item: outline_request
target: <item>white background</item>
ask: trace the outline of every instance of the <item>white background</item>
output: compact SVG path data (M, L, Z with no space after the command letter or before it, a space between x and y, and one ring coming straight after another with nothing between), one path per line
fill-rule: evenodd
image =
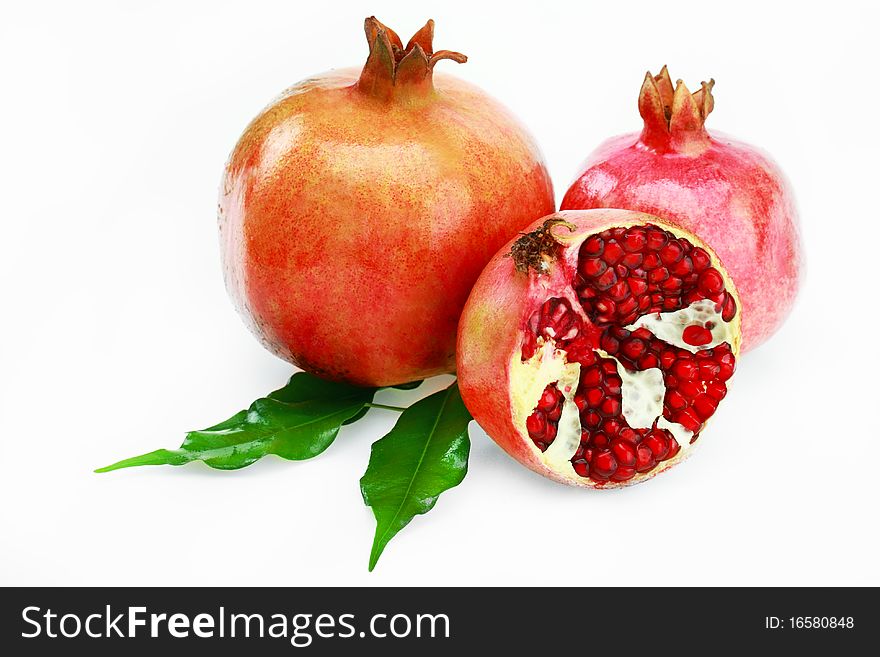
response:
M0 584L430 585L880 584L877 476L880 459L876 367L878 209L876 29L880 16L873 3L707 3L527 2L248 2L8 3L0 23L0 285L3 291L0 330ZM792 179L800 204L809 271L796 310L774 339L742 360L731 392L691 461L647 484L609 493L570 489L540 478L507 457L473 424L470 472L462 485L442 495L432 513L418 517L391 542L373 574L366 569L374 522L357 489L373 442L392 426L394 415L378 410L344 432L322 457L297 464L271 457L239 472L215 472L200 464L93 474L91 469L127 456L180 444L185 430L211 425L286 382L292 368L261 349L233 311L222 284L215 225L216 192L225 158L248 121L282 89L315 72L362 63L367 53L361 22L371 12L408 38L429 16L437 20L436 46L469 54L468 64L440 66L482 86L513 109L542 144L560 200L580 161L604 138L641 127L635 101L645 70L666 64L693 88L701 79L716 78L716 107L708 125L765 148ZM383 393L376 401L408 401L413 395Z

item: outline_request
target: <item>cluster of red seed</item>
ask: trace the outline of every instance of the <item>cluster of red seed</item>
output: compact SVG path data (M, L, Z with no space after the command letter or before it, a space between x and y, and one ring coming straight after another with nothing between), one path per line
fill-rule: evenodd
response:
M703 423L715 412L718 403L726 394L727 390L725 382L734 374L735 358L729 345L725 343L711 349L703 349L694 353L686 349L675 347L661 340L643 327L632 332L619 326L611 326L606 329L600 340L600 347L610 355L615 356L628 371L640 371L651 368L660 368L663 373L666 390L663 416L693 432L698 432Z
M582 429L580 445L572 458L573 467L580 476L589 477L597 482L621 482L629 480L637 473L649 472L661 461L671 459L681 448L669 431L658 429L632 429L621 414L622 381L617 372L616 363L611 359L599 358L591 351L591 358L583 363L579 386L574 398L579 410ZM563 396L552 383L545 390L535 410L527 420L527 429L532 440L544 452L556 437L558 420L561 415Z
M625 325L633 323L638 317L650 313L674 311L706 298L714 300L725 321L730 321L736 313L736 305L732 296L726 293L722 274L712 266L710 257L706 251L656 226L648 225L610 229L590 237L581 245L575 288L589 318L599 326L611 324Z
M580 412L582 431L580 445L572 458L573 467L580 476L589 477L597 482L615 481L623 482L633 478L637 472L641 473L651 471L660 461L672 458L681 448L668 431L659 429L632 429L621 414L622 382L617 370L617 365L612 359L596 358L595 364L583 368L578 389L574 398Z
M632 372L658 367L663 373L666 391L663 403L663 416L697 435L704 422L712 415L727 392L726 382L734 373L735 359L728 343L693 352L663 342L644 327L631 331L623 327L645 314L679 310L700 299L712 299L726 322L736 314L735 301L725 290L723 277L712 265L706 251L651 225L643 227L615 228L588 238L581 247L575 287L589 319L596 325L585 324L564 298L551 298L531 317L522 353L524 360L535 354L538 337L553 341L556 347L565 350L568 360L581 363L580 382L574 398L579 410L582 430L581 443L571 461L576 472L598 483L627 481L639 473L646 473L677 454L682 447L668 430L656 428L633 429L622 415L622 382L613 359L599 357L593 349L601 348ZM546 388L536 409L527 420L528 434L542 452L554 441L564 398L554 383ZM712 341L710 328L694 325L683 330L683 341L697 347Z
M528 432L536 446L542 451L546 450L556 437L558 428L558 422L561 416L563 401L563 396L555 384L550 384L545 389L534 411L527 419L526 424Z
M539 336L545 341L552 340L557 348L565 350L569 362L580 362L591 357L600 333L594 327L592 333L585 331L581 318L572 308L568 300L561 298L550 298L531 317L529 323L530 331L526 332L522 348L522 360L527 360L535 354L538 345L537 341Z

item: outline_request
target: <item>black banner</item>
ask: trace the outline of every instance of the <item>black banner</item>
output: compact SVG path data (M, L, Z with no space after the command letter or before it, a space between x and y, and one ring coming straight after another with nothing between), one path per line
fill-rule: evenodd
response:
M523 588L499 589L399 589L307 588L241 589L3 588L0 610L0 643L6 654L60 654L65 647L87 650L90 655L117 655L131 645L160 649L163 655L192 654L193 647L219 655L248 653L266 655L304 653L336 655L365 649L390 654L448 654L450 648L489 646L493 652L510 651L611 650L625 655L640 649L712 654L716 649L767 648L844 650L877 642L880 616L876 589L728 589L704 588L651 589Z

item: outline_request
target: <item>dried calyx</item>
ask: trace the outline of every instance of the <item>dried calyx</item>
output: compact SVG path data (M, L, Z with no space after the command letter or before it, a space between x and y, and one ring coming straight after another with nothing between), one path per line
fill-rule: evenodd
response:
M467 57L461 53L445 50L434 52L433 45L434 20L429 20L409 41L405 47L397 34L374 17L365 19L365 31L370 48L370 52L357 84L358 91L380 100L387 101L392 99L413 100L430 94L433 90L433 67L439 60L448 59L461 63L467 62Z
M549 218L539 228L527 233L522 233L518 239L513 243L507 256L513 259L515 267L520 273L526 273L530 268L539 273L543 273L548 268L548 260L555 256L559 243L551 230L556 226L561 225L573 231L575 227L571 224L559 218Z
M678 80L674 87L666 66L664 66L656 77L647 71L639 96L639 110L644 122L644 129L641 136L642 143L660 152L679 151L684 153L701 151L708 143L709 137L704 128L705 120L714 108L714 99L712 95L714 80L707 82L701 82L701 88L692 94L682 80Z

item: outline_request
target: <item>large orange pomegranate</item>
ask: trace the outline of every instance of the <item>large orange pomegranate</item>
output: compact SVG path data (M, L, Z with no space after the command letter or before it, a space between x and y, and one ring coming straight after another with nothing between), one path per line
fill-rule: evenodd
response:
M372 17L364 24L371 52L362 70L336 70L306 79L287 90L250 123L229 158L221 188L219 220L226 283L238 308L262 343L276 355L318 376L364 385L392 385L454 370L456 323L472 285L493 254L525 225L554 210L552 185L536 143L504 107L471 84L432 72L438 60L467 61L460 53L433 50L433 21L429 21L405 46L394 32Z

